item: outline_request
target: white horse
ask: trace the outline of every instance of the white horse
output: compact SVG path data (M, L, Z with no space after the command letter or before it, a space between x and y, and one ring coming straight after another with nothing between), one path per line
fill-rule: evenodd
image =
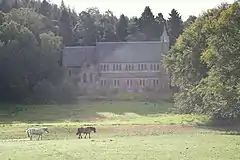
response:
M42 134L46 132L46 133L50 133L49 132L47 127L43 127L41 128L28 128L26 131L27 134L30 139L31 140L32 140L32 136L34 135L38 135L38 141L41 136L41 141L42 139Z

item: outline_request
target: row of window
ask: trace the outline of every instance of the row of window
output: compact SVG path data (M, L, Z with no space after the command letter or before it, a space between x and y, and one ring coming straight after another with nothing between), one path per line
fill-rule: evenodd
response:
M79 81L80 82L86 83L91 82L91 84L94 80L94 75L92 74L88 74L84 73L82 76L78 75ZM72 76L72 72L73 71L69 70L69 76Z
M149 64L151 65L143 64L136 64L138 65L130 64L115 64L111 65L107 64L103 64L101 65L100 66L100 70L103 71L110 71L108 70L117 71L121 71L123 70L128 71L143 70L148 70L148 69L156 71L154 70L160 70L160 64ZM113 68L110 68L111 67Z
M141 80L126 80L125 83L127 85L130 87L134 85L134 82L136 85L136 83L140 85L141 86L145 86L149 80L139 79ZM120 80L112 80L114 81L110 83L110 84L114 83L112 84L116 87L120 86ZM159 84L159 80L151 80L152 85L154 86ZM101 86L107 86L107 80L101 80Z

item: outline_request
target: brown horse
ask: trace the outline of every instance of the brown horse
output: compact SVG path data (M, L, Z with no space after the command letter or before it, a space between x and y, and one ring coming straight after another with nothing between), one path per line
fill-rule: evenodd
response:
M80 135L78 137L79 139L83 137L81 135L82 133L85 134L85 139L88 133L89 135L89 139L90 137L91 139L90 134L93 130L94 133L96 133L96 128L94 127L85 127L87 128L80 127L82 128L78 128L77 131L76 135Z

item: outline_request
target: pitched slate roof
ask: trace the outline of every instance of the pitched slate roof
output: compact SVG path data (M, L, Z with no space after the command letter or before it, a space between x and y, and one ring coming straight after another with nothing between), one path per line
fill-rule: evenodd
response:
M97 43L96 50L98 57L99 62L102 63L129 63L154 62L158 62L162 59L162 54L166 53L169 50L164 42L156 41L139 41L137 42L103 42Z
M95 54L96 54L96 50L95 52L96 47L94 46L78 46L76 47L65 47L63 51L63 65L66 66L70 67L81 66L84 62L91 63L96 63L97 58Z

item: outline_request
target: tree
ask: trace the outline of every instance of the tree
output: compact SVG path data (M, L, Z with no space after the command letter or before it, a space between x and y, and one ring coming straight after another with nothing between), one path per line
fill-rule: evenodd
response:
M183 23L181 17L178 12L174 9L172 9L170 15L169 13L170 17L168 20L168 28L170 39L170 45L171 47L174 43L175 45L176 40L182 32L183 30Z
M155 31L156 37L158 40L161 36L163 32L164 26L166 26L166 20L164 18L162 13L158 13L158 14L155 18L156 23L155 24Z
M236 120L240 118L240 89L239 76L240 66L239 62L240 56L240 39L239 30L240 26L238 13L240 8L240 4L236 2L230 5L225 4L210 10L199 17L196 20L193 24L188 27L178 39L176 44L171 49L168 55L164 59L164 64L168 71L171 71L173 84L180 87L180 92L175 95L175 105L180 113L201 113L211 115L213 118L227 120Z
M187 20L183 23L184 29L188 28L190 25L194 23L197 18L196 16L190 15Z
M1 0L0 3L0 11L2 11L6 13L10 11L11 10L11 6L13 1L11 0Z
M121 41L125 41L125 39L128 35L128 21L126 17L122 14L120 17L120 19L117 26L117 35L119 40Z
M22 8L18 9L14 9L7 15L7 19L10 20L12 20L24 26L33 32L33 33L39 42L39 35L44 32L49 31L49 30L54 32L55 31L53 26L51 22L48 18L37 13L32 9L25 8Z
M65 45L70 46L73 44L73 29L71 20L68 10L65 6L63 2L62 3L61 8L62 10L59 25L59 30L60 34L63 38L63 41Z
M29 80L32 74L31 73L35 74L36 68L37 68L38 56L37 43L35 38L33 34L25 27L13 21L5 22L0 26L0 41L1 39L0 55L1 85L0 83L1 93L1 97L0 95L2 101L19 101L29 96L29 92L30 88L28 79Z
M51 11L52 13L51 8L51 6L48 1L47 3L47 0L43 0L40 7L39 12L41 14L49 18L51 18Z
M156 20L155 22L154 16L149 6L146 6L143 13L142 13L140 18L139 21L139 26L141 31L146 35L146 39L148 40L152 40L156 37L155 32L154 26L156 25Z

